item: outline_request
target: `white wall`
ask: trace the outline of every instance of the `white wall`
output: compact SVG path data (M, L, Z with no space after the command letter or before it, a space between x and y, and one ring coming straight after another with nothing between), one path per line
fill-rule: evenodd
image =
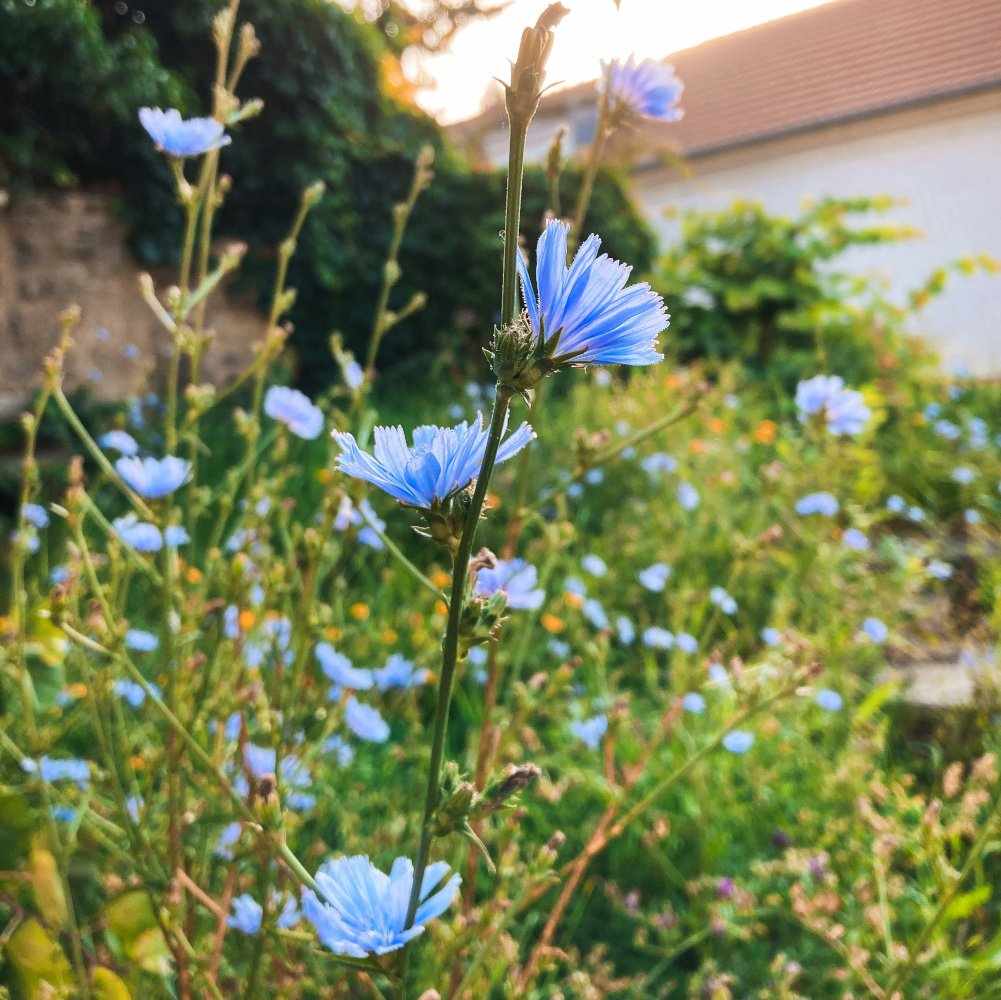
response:
M759 200L774 213L795 214L804 198L889 194L908 201L887 217L920 228L925 238L898 245L856 249L842 259L849 270L882 272L890 279L895 299L922 282L936 266L966 253L985 251L1001 260L1001 92L948 102L696 160L693 178L682 178L668 169L639 171L634 175L635 196L665 244L678 238L680 223L663 215L669 207L698 210L723 208L736 198ZM978 374L1001 373L1001 276L955 277L945 292L916 319L913 330L933 340L948 369Z

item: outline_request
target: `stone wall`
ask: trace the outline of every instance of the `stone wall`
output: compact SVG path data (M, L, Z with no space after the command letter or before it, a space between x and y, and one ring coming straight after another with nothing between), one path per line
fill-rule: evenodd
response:
M75 191L48 193L0 208L0 420L16 415L41 383L41 361L59 339L58 315L71 304L81 307L81 321L74 336L75 346L66 363L68 390L86 386L100 399L120 400L150 387L157 388L157 378L162 372L168 335L141 298L138 285L140 269L127 247L127 228L116 215L113 195L104 193ZM251 345L261 339L265 320L253 309L217 293L207 312L207 325L215 331L215 341L205 356L204 379L216 383L227 381L251 360ZM169 286L175 275L167 271L153 274L159 290Z

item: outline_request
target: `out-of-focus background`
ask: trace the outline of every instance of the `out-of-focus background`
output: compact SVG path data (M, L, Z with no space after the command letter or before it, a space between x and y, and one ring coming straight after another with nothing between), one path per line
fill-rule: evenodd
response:
M564 128L570 187L594 133L600 58L636 55L670 61L685 84L682 121L619 130L588 221L614 256L629 260L644 274L682 238L682 212L726 210L736 199L761 202L769 215L795 218L807 200L888 196L896 201L878 220L860 212L859 224L893 223L904 240L848 247L836 264L846 272L884 277L890 302L904 303L935 269L961 257L971 273L979 254L1001 256L1001 184L1001 5L994 0L762 0L685 5L649 0L579 0L561 27L547 93L529 138L529 159L541 164L556 130ZM474 361L494 319L506 134L500 85L522 27L534 21L544 4L487 0L281 0L244 5L263 42L263 55L250 66L243 90L264 100L265 109L223 154L222 167L240 178L223 208L223 230L250 245L247 265L212 319L218 337L207 374L224 379L245 363L277 244L300 188L317 177L328 181L328 196L308 225L293 269L296 378L309 391L334 377L327 337L337 329L351 346L362 342L391 229L389 205L405 193L413 158L424 143L436 147L438 181L420 203L403 247L401 297L433 287L431 301L396 332L399 365L435 359L458 372ZM146 380L159 333L135 293L133 273L144 268L166 276L177 252L179 217L160 161L135 118L139 105L176 105L189 115L200 113L211 64L208 26L217 5L209 0L0 0L0 370L0 417L15 415L35 383L40 360L56 339L54 315L70 302L79 302L90 341L72 362L72 380L99 398L124 399ZM978 273L951 283L905 326L930 340L948 370L987 376L1001 371L1001 298L994 276ZM532 240L547 204L545 179L538 168L527 179L525 235ZM699 304L700 289L689 287L671 309Z

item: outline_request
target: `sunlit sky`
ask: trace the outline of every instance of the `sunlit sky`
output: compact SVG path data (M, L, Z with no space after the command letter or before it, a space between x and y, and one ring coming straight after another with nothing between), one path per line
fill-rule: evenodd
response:
M596 78L600 71L599 60L636 54L640 57L662 57L700 42L820 4L830 0L622 0L617 12L613 0L562 0L571 12L560 25L549 65L548 81L570 85ZM477 114L492 77L509 78L509 60L515 57L522 29L533 24L549 0L514 0L510 8L492 18L474 21L456 33L449 51L429 59L424 68L435 78L435 85L422 91L418 99L426 109L448 123Z

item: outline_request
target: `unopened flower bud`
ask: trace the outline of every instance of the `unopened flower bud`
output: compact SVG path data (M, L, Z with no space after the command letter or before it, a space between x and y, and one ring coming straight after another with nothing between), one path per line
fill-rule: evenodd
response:
M506 103L510 120L526 127L537 110L545 77L545 67L554 42L553 30L570 10L558 2L550 4L540 17L535 27L525 29L522 35L517 61L512 66L511 83L506 89Z

